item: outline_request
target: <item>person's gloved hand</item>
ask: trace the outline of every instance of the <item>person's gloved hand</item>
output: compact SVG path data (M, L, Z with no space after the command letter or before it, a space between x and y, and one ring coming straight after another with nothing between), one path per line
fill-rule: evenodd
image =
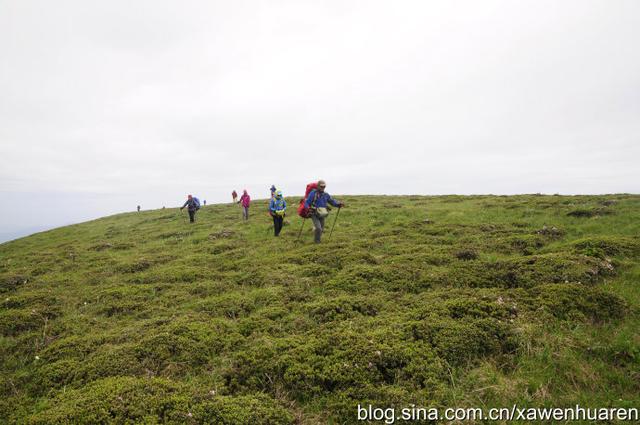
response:
M344 202L340 202L338 208L340 208L345 207L345 203Z

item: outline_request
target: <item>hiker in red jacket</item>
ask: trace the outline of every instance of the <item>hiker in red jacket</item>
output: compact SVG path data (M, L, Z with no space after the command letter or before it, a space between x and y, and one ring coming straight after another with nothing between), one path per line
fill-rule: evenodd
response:
M243 189L243 194L238 202L242 205L243 211L243 219L248 221L249 215L250 197L246 189L244 191Z

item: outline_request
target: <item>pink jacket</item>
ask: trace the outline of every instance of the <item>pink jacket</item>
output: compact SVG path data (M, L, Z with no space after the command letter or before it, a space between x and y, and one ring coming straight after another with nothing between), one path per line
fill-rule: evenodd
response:
M246 191L245 190L243 194L240 198L240 202L243 207L248 208L250 204L250 197Z

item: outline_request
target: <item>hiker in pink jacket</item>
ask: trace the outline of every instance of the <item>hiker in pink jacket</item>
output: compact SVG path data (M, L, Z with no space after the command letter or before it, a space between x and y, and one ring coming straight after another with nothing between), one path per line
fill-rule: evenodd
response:
M248 221L249 215L250 197L246 189L243 192L243 194L238 202L242 205L243 211L243 219Z

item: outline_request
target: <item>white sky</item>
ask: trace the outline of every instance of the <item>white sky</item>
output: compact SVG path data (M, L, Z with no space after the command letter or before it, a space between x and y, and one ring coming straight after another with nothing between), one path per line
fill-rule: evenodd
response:
M65 224L120 211L178 205L188 192L214 203L229 200L231 190L247 188L255 198L266 197L271 183L284 189L285 194L300 194L308 181L325 178L331 193L367 194L514 193L640 193L640 0L490 1L299 1L58 1L0 0L0 232Z

